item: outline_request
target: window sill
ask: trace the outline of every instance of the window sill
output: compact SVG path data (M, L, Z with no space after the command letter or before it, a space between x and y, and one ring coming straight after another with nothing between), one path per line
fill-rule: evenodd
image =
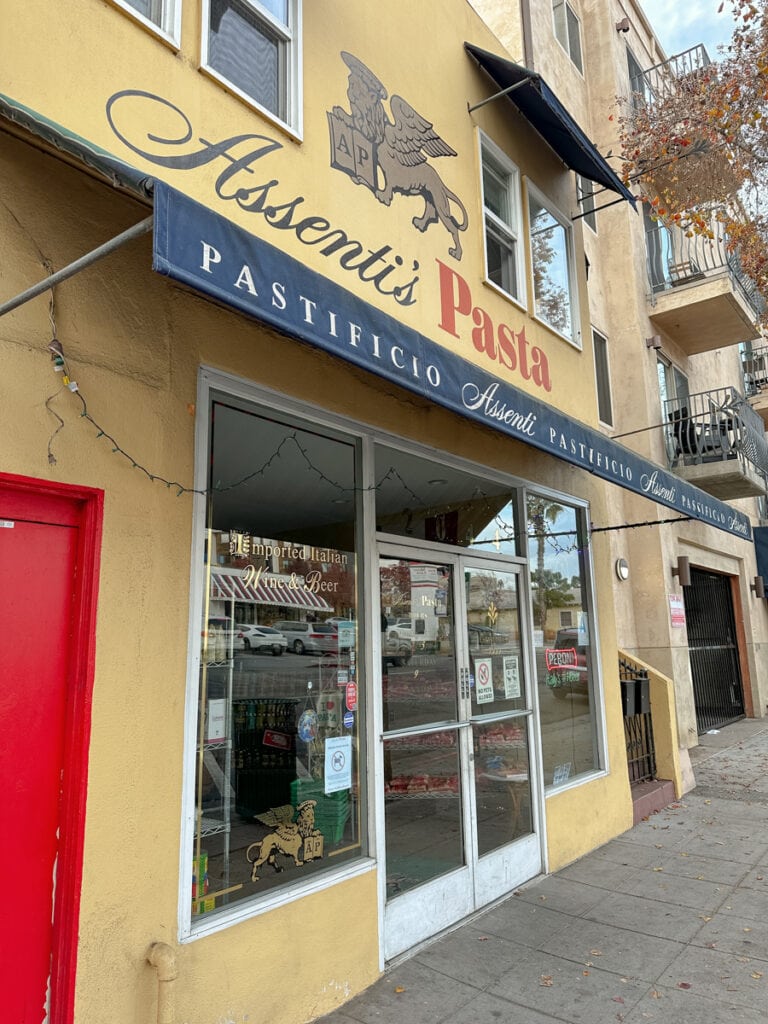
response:
M180 927L180 942L185 943L193 942L287 905L336 885L368 873L376 869L376 861L371 858L362 858L353 865L344 866L332 871L321 873L304 882L299 882L282 890L264 896L217 913L212 912L209 918L192 919L189 915L189 901L185 900L184 908L185 918Z
M546 786L544 794L545 799L556 796L567 791L598 780L607 777L608 773L604 770L594 770L577 776L557 786L551 785Z
M145 17L135 9L120 0L109 0L110 4L122 14L126 16L140 28L177 54L180 49L179 26L175 24L173 32L168 32Z
M267 120L276 128L297 142L303 142L302 127L300 123L295 127L281 119L236 86L214 69L206 65L200 65L199 71L220 86L228 93Z
M562 333L556 328L536 314L532 313L530 318L542 326L559 339L565 342L577 351L582 353L583 347L580 338L573 339Z
M483 285L491 290L504 300L518 309L527 315L527 308L525 304L525 300L521 300L516 298L510 293L505 290L487 277L483 277Z

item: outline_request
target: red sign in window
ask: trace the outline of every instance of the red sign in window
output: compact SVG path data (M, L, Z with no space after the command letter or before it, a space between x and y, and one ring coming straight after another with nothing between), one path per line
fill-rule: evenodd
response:
M553 669L575 667L578 665L576 648L558 648L556 649L545 649L545 657L547 670L552 671Z

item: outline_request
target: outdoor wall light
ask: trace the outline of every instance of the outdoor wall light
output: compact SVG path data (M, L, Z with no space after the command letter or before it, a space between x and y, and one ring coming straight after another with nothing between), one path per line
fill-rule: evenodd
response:
M678 577L681 586L691 586L690 558L686 556L678 556L677 565L672 568L672 575Z
M629 18L625 17L616 23L616 31L625 33L629 32L630 28Z
M615 561L615 571L619 580L626 581L629 576L629 565L626 559L620 558Z
M660 335L654 335L646 338L646 347L658 350L662 347L662 341Z
M764 599L766 595L765 585L763 577L758 575L754 578L754 582L750 586L750 590L754 593L757 598Z

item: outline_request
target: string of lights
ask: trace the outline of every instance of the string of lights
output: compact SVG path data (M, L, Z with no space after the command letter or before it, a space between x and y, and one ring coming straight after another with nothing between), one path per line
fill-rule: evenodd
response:
M397 480L412 503L428 513L433 507L417 494L394 466L390 466L378 481L368 487L346 486L333 479L313 463L307 450L301 443L296 432L284 437L275 450L258 468L229 484L217 483L206 489L188 487L149 470L130 454L92 415L77 383L71 376L61 343L56 336L55 307L52 293L49 306L49 315L53 336L47 347L51 354L54 371L62 374L62 386L46 399L45 408L59 423L48 440L48 460L51 465L57 464L53 448L55 439L65 425L65 421L50 405L65 389L75 395L83 407L80 414L97 432L97 438L105 438L112 446L112 452L121 456L153 483L162 483L180 495L195 494L205 497L239 488L266 474L276 460L280 458L285 446L293 445L301 456L308 470L338 492L351 496L368 491L379 491L388 480ZM548 545L555 554L586 553L589 542L581 546L574 529L558 530L547 529L544 521L551 513L556 521L559 507L553 504L548 512L542 508L530 512L526 529L518 532L496 511L491 508L488 495L477 488L471 496L485 498L485 509L496 526L493 537L473 539L472 543L478 545L517 544L522 537ZM690 515L590 528L590 534L626 530L691 521ZM477 508L474 500L466 504L444 505L435 511L441 515L453 511L469 511ZM572 544L562 544L560 537L573 537ZM410 512L408 506L402 511Z

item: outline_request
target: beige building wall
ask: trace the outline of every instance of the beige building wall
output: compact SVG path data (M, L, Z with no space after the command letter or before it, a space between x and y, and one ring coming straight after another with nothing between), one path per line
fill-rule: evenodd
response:
M645 339L661 333L663 356L688 377L691 394L728 386L743 390L738 341L749 340L749 334L723 338L724 347L690 356L649 318L654 305L648 276L643 216L622 203L597 213L597 234L583 226L584 245L589 263L589 307L592 326L608 339L614 418L613 430L603 429L628 447L663 466L666 462L657 371L657 351L646 346ZM667 595L681 591L670 571L680 555L688 555L694 565L736 577L735 614L744 624L745 644L741 652L743 681L748 712L762 717L768 706L767 666L768 608L748 590L756 571L753 545L697 523L662 524L606 534L612 558L626 557L631 569L627 583L613 583L619 645L674 679L681 748L697 745L697 730L686 630L672 626ZM620 172L619 145L616 130L629 98L628 48L644 70L667 59L639 4L601 0L569 0L580 21L584 74L580 73L554 35L551 4L475 2L476 7L512 53L519 44L515 20L530 20L532 53L527 61L565 99L568 108L603 153L613 153L612 165ZM674 517L631 494L614 490L610 523L637 523ZM755 499L734 499L729 502L760 523ZM627 17L630 31L620 33L615 26ZM596 207L613 198L605 193L596 197Z

